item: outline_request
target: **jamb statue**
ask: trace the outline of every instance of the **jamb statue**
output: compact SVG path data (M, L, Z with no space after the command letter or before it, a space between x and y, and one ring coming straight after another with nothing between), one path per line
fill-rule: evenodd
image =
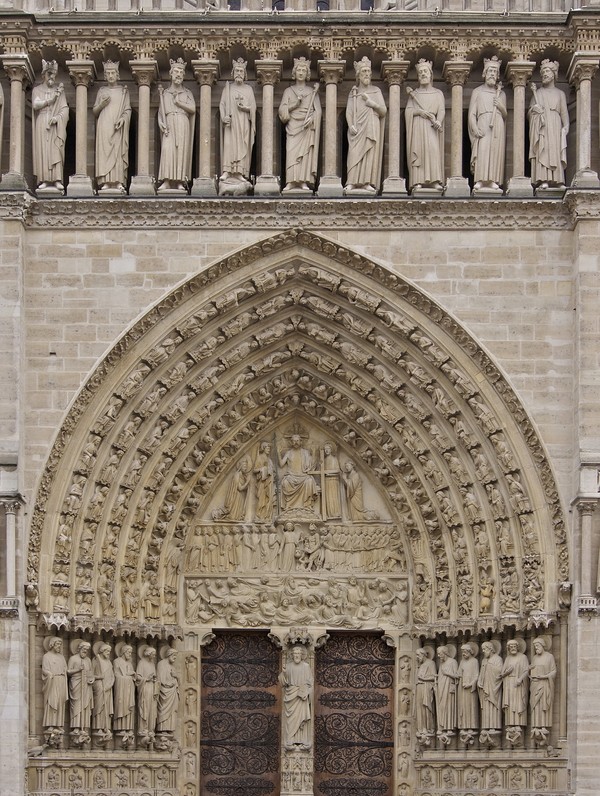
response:
M307 660L307 651L303 646L295 645L292 649L287 665L278 677L284 691L284 747L288 750L298 749L309 750L312 745L312 706L313 680L311 668Z
M63 177L67 125L69 114L69 110L62 83L56 84L58 65L56 61L46 61L42 58L42 83L34 87L32 93L33 163L33 170L36 177L37 190L64 194Z

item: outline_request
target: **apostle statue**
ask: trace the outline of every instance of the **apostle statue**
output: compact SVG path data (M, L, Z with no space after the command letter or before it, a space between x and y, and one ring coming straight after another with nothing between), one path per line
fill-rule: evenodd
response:
M267 441L262 441L259 446L259 449L254 462L253 469L255 480L255 493L256 497L255 518L258 521L271 521L273 516L274 502L275 493L274 490L274 466L271 457L271 453L272 445Z
M166 89L159 85L159 102L158 123L162 139L161 154L158 177L159 186L158 192L170 190L186 193L191 177L191 170L195 113L195 102L191 91L183 86L185 71L185 63L181 57L176 60L170 59L170 69L171 85Z
M502 726L501 706L502 674L503 661L499 654L500 646L499 642L486 641L481 644L483 659L481 663L478 681L478 689L480 704L480 725L482 730L500 730Z
M438 736L444 741L452 735L457 725L457 684L460 678L457 663L455 659L456 651L453 645L443 645L438 648L437 652L440 663L438 674L436 694Z
M433 659L433 650L429 647L417 649L416 654L418 667L415 693L416 727L417 733L426 736L434 736L435 728L435 715L434 711L435 689L437 676L435 663Z
M380 186L383 151L385 118L387 110L381 90L371 84L371 61L365 56L359 61L354 63L356 82L349 95L346 110L346 116L348 127L348 144L346 192L361 191L374 195Z
M73 653L68 662L67 671L69 678L69 699L71 731L73 742L77 745L82 745L90 740L90 732L93 701L93 686L95 678L89 653L92 645L88 642L77 639L71 642L71 649Z
M179 687L179 678L176 669L177 650L167 646L161 650L161 659L157 666L158 697L157 706L157 733L168 733L171 737L176 728L180 696Z
M298 509L312 510L314 501L319 493L319 488L312 474L314 467L312 456L310 451L302 446L302 438L300 434L294 433L290 436L290 445L288 449L279 454L279 466L285 470L281 480L281 501L283 510Z
M233 61L232 68L233 82L227 82L222 94L219 107L221 123L221 151L222 173L219 180L219 194L246 195L252 187L249 180L252 154L256 132L256 101L252 88L245 83L247 76L247 62L239 58Z
M530 687L530 706L532 733L538 742L544 740L547 733L541 732L552 726L552 713L554 697L554 688L556 673L556 666L554 657L549 650L550 644L547 638L541 636L533 640L533 648L534 652L529 669Z
M139 659L136 672L136 676L138 712L138 734L140 745L147 748L154 742L157 714L157 703L159 691L156 666L156 650L151 646L143 644L138 649Z
M407 136L407 153L409 173L409 183L412 189L423 187L439 189L441 191L444 178L443 155L444 151L443 128L445 113L444 95L440 90L433 87L433 63L424 59L420 59L416 68L419 85L417 89L407 89L409 95L405 112Z
M128 87L119 83L119 64L110 60L104 63L104 74L107 85L100 88L93 109L96 120L96 164L95 169L97 185L100 192L126 193L126 186L128 166L129 130L131 111Z
M554 86L559 66L558 62L546 59L541 62L540 71L542 85L538 89L533 81L530 85L533 95L529 109L531 178L534 185L538 188L558 187L564 186L565 178L567 139L569 128L569 118L565 93Z
M50 746L59 746L64 729L65 715L65 707L68 697L67 670L67 663L62 652L63 642L59 637L48 637L44 642L45 652L42 659L42 687L44 707L43 718L43 725L45 736Z
M126 747L133 742L133 735L135 715L135 672L132 662L132 656L133 650L131 646L121 641L114 647L117 655L113 663L115 681L114 686L114 715L113 728L121 740L122 745Z
M321 119L321 108L318 92L319 85L317 82L312 88L306 85L310 77L310 63L305 57L294 59L292 74L295 84L285 89L279 108L278 115L286 130L286 184L283 191L311 191L316 187Z
M32 92L33 156L33 169L38 190L43 190L64 193L63 172L65 153L66 133L69 111L62 82L56 85L58 66L56 61L46 61L42 59L42 83L34 87Z
M507 642L507 655L502 668L503 690L503 703L505 722L506 727L524 727L527 723L528 677L529 669L529 663L524 652L524 643L522 639L512 639Z
M477 658L478 646L473 642L467 642L461 646L461 660L458 666L458 672L459 678L457 692L457 724L460 731L473 730L479 728L479 720L477 684L479 675L479 664Z
M279 682L283 686L284 716L284 747L289 750L298 749L310 749L312 745L312 705L313 681L311 667L306 660L307 652L304 647L297 645L291 649L291 660L288 660L287 665L279 676Z
M100 741L108 741L112 736L112 718L114 713L113 694L113 687L115 680L113 666L110 658L111 646L103 642L97 642L94 646L95 655L93 663L94 682L93 687L93 699L92 728Z
M485 189L499 192L504 179L505 147L505 122L507 115L506 96L499 81L501 62L494 56L490 59L484 59L483 84L474 89L470 102L468 116L468 127L472 146L471 167L475 179L474 190Z

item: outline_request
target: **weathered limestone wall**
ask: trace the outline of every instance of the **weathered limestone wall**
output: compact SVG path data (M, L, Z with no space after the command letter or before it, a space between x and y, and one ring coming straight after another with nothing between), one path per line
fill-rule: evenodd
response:
M410 279L453 313L494 357L523 402L548 449L566 511L576 492L580 449L592 463L600 460L598 381L598 315L600 223L585 220L574 230L381 230L319 229L319 233L334 239ZM30 505L51 443L71 401L99 358L108 351L131 323L174 286L234 250L270 235L269 229L89 229L24 229L19 221L4 222L0 250L0 356L0 451L13 454L20 448L21 490ZM577 796L596 796L599 782L597 717L600 713L598 620L574 619L570 632L570 741L573 754L573 785ZM16 619L0 623L0 681L6 684L0 695L0 720L4 736L0 749L0 790L8 796L25 793L23 777L27 718L26 629ZM24 413L20 429L18 390L21 383ZM29 508L21 516L21 533L27 527ZM597 560L598 542L593 542L593 560ZM597 568L593 567L592 582L595 590ZM19 375L20 348L24 363ZM26 549L21 543L21 563Z

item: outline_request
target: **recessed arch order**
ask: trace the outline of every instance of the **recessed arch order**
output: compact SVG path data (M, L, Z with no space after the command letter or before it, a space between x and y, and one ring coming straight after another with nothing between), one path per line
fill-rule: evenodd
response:
M331 439L342 460L354 462L380 515L397 530L398 551L411 593L410 624L426 635L451 628L470 630L545 623L557 612L557 584L570 579L566 530L551 469L532 423L498 367L461 324L410 282L339 244L301 229L267 238L221 260L173 290L125 333L90 377L71 406L52 449L39 487L30 532L27 582L38 595L40 612L89 628L173 626L184 624L180 580L192 526L211 514L243 458L253 463L260 440L283 440L297 426L317 440ZM272 521L278 521L282 505L275 504Z

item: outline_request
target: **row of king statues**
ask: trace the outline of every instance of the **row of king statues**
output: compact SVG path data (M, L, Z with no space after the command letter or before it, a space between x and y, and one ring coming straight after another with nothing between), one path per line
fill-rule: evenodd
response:
M370 196L380 191L387 107L381 89L373 84L371 62L366 56L354 63L356 82L349 94L346 110L347 131L346 194ZM293 60L292 84L285 89L277 113L286 133L285 176L284 193L309 194L317 188L322 114L318 83L310 86L310 62L302 56ZM407 158L410 190L442 193L444 184L444 139L445 95L433 85L433 63L422 58L416 65L418 87L409 89L405 112ZM495 56L484 61L483 83L472 92L468 114L468 129L471 142L471 165L475 192L501 193L505 166L507 100L500 81L501 61ZM529 109L531 182L539 189L564 187L569 119L565 93L554 85L558 75L558 62L545 59L540 66L541 85L530 84L532 95ZM251 164L256 134L257 107L253 89L247 82L247 64L241 57L233 62L232 81L227 81L219 104L221 133L221 172L218 191L222 195L246 195L252 191ZM158 128L162 139L158 179L158 192L187 193L191 181L196 103L191 91L183 86L186 63L180 58L170 61L170 86L159 86ZM99 193L126 193L129 153L129 128L132 110L127 85L120 83L118 62L104 62L105 85L100 88L92 111L96 119L95 179ZM63 83L56 84L57 61L42 61L42 83L35 87L32 94L34 171L38 193L64 193L63 179L67 123L69 114Z

